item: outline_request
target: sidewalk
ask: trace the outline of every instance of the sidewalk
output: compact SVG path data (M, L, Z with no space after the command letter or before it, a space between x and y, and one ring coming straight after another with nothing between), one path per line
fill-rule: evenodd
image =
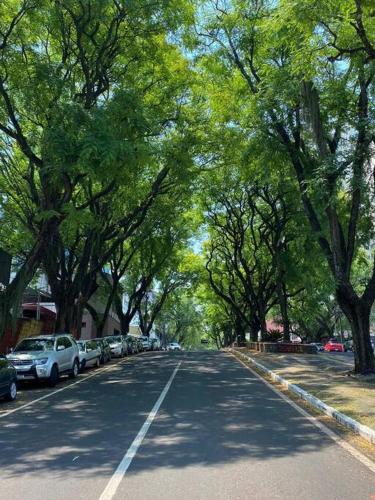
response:
M255 360L290 382L295 384L326 403L370 428L375 429L375 376L368 377L348 375L349 370L353 367L353 360L348 356L325 353L320 353L316 355L301 355L278 353L261 353L244 349L239 349Z

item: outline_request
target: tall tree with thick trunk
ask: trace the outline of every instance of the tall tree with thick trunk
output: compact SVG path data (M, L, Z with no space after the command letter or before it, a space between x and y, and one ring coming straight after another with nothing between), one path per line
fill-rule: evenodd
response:
M375 57L374 21L370 4L349 0L335 4L319 1L312 6L310 1L301 1L296 9L293 1L285 0L276 4L255 0L245 4L240 1L215 4L216 10L204 27L200 27L203 38L210 41L209 58L214 57L222 67L226 83L233 93L225 114L236 113L229 117L230 127L237 117L240 125L255 136L264 148L279 148L289 161L299 187L301 202L312 231L326 260L335 282L337 301L351 325L355 357L355 371L364 374L375 372L375 363L369 335L369 316L375 297L375 259L372 244L375 227L373 207L374 187L374 163L371 159L374 146L374 109L370 103L374 97ZM367 249L369 273L366 283L358 287L353 278L353 265L360 249ZM237 71L228 74L228 64Z

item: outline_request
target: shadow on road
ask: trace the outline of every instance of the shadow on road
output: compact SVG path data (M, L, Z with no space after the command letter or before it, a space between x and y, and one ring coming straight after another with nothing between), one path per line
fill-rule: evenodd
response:
M65 472L73 470L86 477L112 473L135 437L177 363L181 359L183 363L163 404L131 468L131 473L163 467L182 468L190 465L211 466L245 459L266 461L271 458L304 454L327 447L332 443L306 420L228 355L218 352L191 352L187 353L159 353L137 358L89 380L0 421L1 466L3 479L25 474L42 476L49 474L64 476Z

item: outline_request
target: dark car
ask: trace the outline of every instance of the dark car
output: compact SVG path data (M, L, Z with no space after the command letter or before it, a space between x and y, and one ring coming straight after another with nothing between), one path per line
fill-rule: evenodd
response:
M0 354L0 396L5 398L8 401L12 401L16 399L17 393L17 385L16 383L17 379L17 375L16 370L10 361L4 356Z
M103 364L111 360L111 350L108 341L104 338L97 338L93 340L96 342L96 343L100 351L100 363Z

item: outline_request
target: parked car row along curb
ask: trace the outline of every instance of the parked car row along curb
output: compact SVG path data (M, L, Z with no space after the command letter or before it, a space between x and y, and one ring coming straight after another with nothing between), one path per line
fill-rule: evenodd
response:
M145 344L144 337L116 335L87 340L76 340L70 333L57 333L23 338L7 356L0 355L0 396L10 401L17 398L17 382L24 381L45 381L53 388L58 382L61 374L67 374L71 378L75 378L88 367L97 367L111 360L112 357L123 357L132 354L137 354L146 350L154 351L160 349L160 343L153 339Z

